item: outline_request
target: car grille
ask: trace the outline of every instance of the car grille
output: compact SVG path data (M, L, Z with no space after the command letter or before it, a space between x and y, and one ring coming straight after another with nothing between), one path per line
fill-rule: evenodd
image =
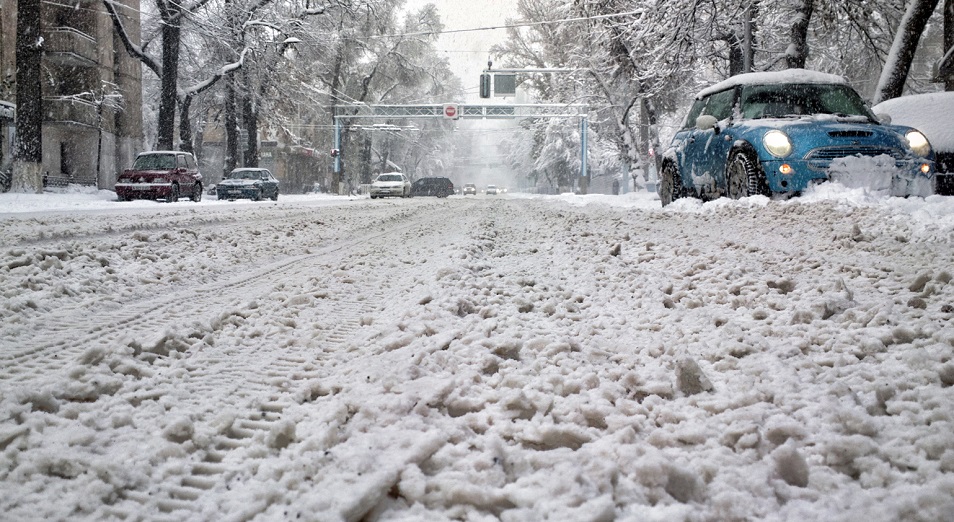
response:
M844 146L842 147L831 147L821 148L814 150L807 155L806 159L810 168L817 171L824 171L828 169L832 161L840 158L855 157L876 157L884 155L888 156L894 159L897 166L899 166L906 156L902 151L888 147L866 146Z
M811 152L806 158L810 160L815 160L830 161L838 158L858 156L869 157L874 157L883 155L887 155L897 160L902 160L905 156L900 150L886 147L866 146L850 146L846 147L829 147L817 149Z

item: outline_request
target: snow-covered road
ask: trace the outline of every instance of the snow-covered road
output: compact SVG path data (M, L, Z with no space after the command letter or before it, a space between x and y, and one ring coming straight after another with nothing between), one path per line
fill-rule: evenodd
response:
M110 204L68 213L0 213L0 518L19 520L75 519L228 520L943 520L954 511L954 205L943 197L859 203L838 196L788 201L679 202L665 209L624 198L483 197L313 203L288 197L277 203Z

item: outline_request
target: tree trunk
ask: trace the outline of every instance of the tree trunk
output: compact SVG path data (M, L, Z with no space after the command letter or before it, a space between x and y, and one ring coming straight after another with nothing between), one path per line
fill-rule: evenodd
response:
M259 162L257 116L256 102L248 68L243 67L242 72L245 85L245 94L242 99L243 113L243 120L247 134L247 141L244 159L244 166L249 167L259 167Z
M949 53L954 46L954 0L945 0L943 11L943 31L944 53ZM946 91L954 91L954 73L948 75L944 80Z
M224 174L227 174L236 168L238 155L238 126L237 117L236 94L233 75L228 76L226 86L225 115L226 151L224 162Z
M790 47L786 53L786 62L788 68L804 68L806 64L809 53L808 38L808 31L813 13L814 4L814 0L803 0L796 8L796 14L794 18L790 33L791 37Z
M174 147L176 107L178 99L177 93L178 63L181 38L181 5L176 2L160 2L160 13L162 20L162 72L157 135L157 148L161 150L172 150Z
M180 143L180 149L183 151L193 153L195 152L194 147L191 129L191 121L190 112L193 95L185 95L181 103L179 110L180 114L179 119L180 123L179 127Z
M895 98L901 95L921 36L939 0L912 0L897 30L892 47L884 65L872 103L877 104L886 100Z
M11 190L15 192L32 192L39 193L43 192L42 167L42 124L43 116L41 75L42 41L40 22L41 0L20 0L18 6L16 47L15 51L17 72L16 77L16 143L14 153L14 166Z

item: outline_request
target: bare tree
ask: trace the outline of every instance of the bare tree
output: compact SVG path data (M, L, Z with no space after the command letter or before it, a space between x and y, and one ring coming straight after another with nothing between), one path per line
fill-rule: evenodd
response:
M930 18L938 4L938 0L912 0L897 30L891 50L884 65L873 100L873 104L897 97L902 94L914 56L917 46Z

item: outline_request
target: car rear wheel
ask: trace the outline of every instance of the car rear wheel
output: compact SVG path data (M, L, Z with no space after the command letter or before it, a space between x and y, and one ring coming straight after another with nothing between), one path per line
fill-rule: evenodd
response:
M202 198L202 193L203 195L202 188L203 190L201 183L195 183L192 190L191 201L196 202L200 202Z
M738 199L754 195L768 195L769 191L764 176L756 160L751 153L743 150L737 150L731 154L727 168L726 183L726 196L732 199Z
M166 199L166 202L169 203L177 202L179 198L179 187L177 184L173 184L169 193Z
M663 206L667 206L677 199L682 198L681 182L675 166L673 162L668 162L663 165L661 176L659 191L660 198Z

